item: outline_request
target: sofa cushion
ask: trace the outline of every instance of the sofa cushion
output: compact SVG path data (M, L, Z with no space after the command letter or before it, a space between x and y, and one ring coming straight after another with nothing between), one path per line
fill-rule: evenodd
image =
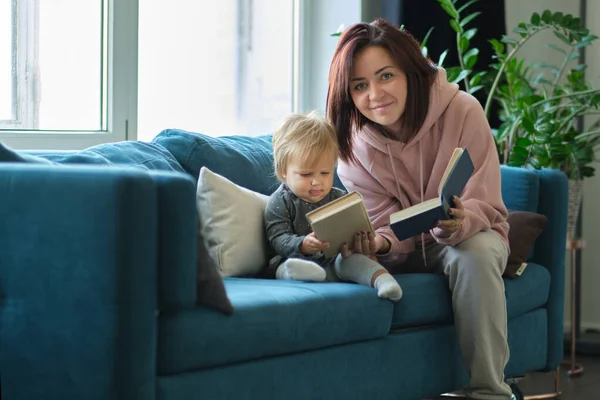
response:
M503 276L514 278L518 276L521 267L532 255L535 242L539 236L546 228L548 220L546 216L538 213L534 213L526 211L515 211L509 210L508 221L510 227L508 236L510 249L507 265Z
M1 143L0 144L0 162L23 162L32 163L49 164L53 163L49 161L42 157L37 156L28 154L25 152L15 150Z
M235 308L235 313L229 316L204 308L183 310L171 315L161 315L159 319L158 358L158 371L160 375L172 374L278 355L322 348L329 346L384 337L389 331L392 312L392 302L378 298L375 290L358 284L342 283L307 283L303 282L241 278L224 278L229 297Z
M395 275L404 292L401 300L394 304L394 310L392 322L392 329L398 329L423 325L452 323L453 317L451 302L451 293L448 286L448 279L445 275L416 273ZM529 263L522 275L517 279L504 279L507 302L508 319L513 318L544 305L548 299L550 283L550 275L547 269L534 263Z
M198 181L196 201L199 219L199 233L198 237L199 245L205 247L207 257L199 258L199 262L203 262L218 270L224 276L256 276L267 264L268 244L265 231L264 220L264 213L268 199L265 195L246 189L211 171L207 167L202 167Z
M45 159L57 164L83 164L110 165L114 166L140 168L146 170L171 171L184 173L185 171L173 156L161 146L152 143L148 143L140 141L121 141L101 144L87 148L83 150L61 151L38 150L28 151L29 157L40 158ZM21 154L24 156L28 154Z
M262 194L269 195L280 185L274 173L272 147L272 134L255 137L233 135L229 136L212 137L205 135L177 129L165 129L152 140L168 150L194 179L198 179L199 173L202 166L206 166L212 171L224 177L241 186ZM345 190L335 171L334 176L334 186Z
M501 165L501 189L503 199L507 208L513 210L521 211L538 212L537 207L539 195L539 182L537 174L533 170L517 167L512 167Z
M229 136L213 137L176 129L166 129L159 133L151 142L161 145L172 154L182 166L194 179L198 179L200 171L203 166L239 185L268 196L279 186L274 173L272 151L271 136L248 137L244 136Z

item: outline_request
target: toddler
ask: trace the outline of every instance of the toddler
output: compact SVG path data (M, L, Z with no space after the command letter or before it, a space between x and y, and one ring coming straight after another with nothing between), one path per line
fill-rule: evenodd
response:
M342 190L333 187L334 172L338 156L338 145L334 128L326 119L313 112L309 114L294 114L288 117L273 135L273 145L275 172L282 185L270 196L265 213L265 224L268 241L276 255L270 259L269 268L275 271L276 279L298 280L315 282L340 280L349 281L376 288L379 297L397 301L403 296L400 286L384 267L374 260L362 254L354 253L344 258L340 252L337 256L327 259L321 251L328 247L328 243L319 241L311 229L306 217L307 213L345 194Z

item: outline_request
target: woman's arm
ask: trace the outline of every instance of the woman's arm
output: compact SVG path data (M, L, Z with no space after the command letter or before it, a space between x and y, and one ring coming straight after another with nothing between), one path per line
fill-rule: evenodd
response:
M466 114L459 146L467 148L472 159L475 169L460 199L464 208L463 212L464 216L460 229L448 237L444 237L441 230L437 228L431 230L432 235L440 244L455 245L470 237L477 232L488 229L499 222L505 222L507 217L507 210L503 201L501 191L501 173L498 155L489 124L479 103L474 98L470 98L468 110Z

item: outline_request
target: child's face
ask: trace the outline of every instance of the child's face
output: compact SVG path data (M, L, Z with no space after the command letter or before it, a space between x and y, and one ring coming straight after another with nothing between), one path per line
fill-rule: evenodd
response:
M299 198L310 203L315 203L323 199L330 191L333 185L333 178L336 158L332 155L323 155L310 165L303 165L294 160L290 160L284 175L285 182L292 192Z

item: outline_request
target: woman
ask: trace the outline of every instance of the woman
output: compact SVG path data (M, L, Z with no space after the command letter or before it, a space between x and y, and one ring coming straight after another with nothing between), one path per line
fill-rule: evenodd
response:
M353 251L377 257L387 268L396 272L413 271L443 273L448 276L461 351L470 373L470 384L466 391L469 399L512 399L511 389L504 381L503 371L508 359L506 298L502 276L509 255L507 211L501 196L499 161L490 128L481 106L475 98L447 81L446 73L422 55L419 44L407 33L380 19L370 23L358 23L347 28L340 38L330 67L327 113L337 132L340 149L339 177L349 191L356 190L363 195L376 235L356 243ZM453 151L456 147L467 147L476 169L460 199L455 199L450 220L440 222L431 231L416 238L399 241L389 227L389 214L439 195L438 184Z

